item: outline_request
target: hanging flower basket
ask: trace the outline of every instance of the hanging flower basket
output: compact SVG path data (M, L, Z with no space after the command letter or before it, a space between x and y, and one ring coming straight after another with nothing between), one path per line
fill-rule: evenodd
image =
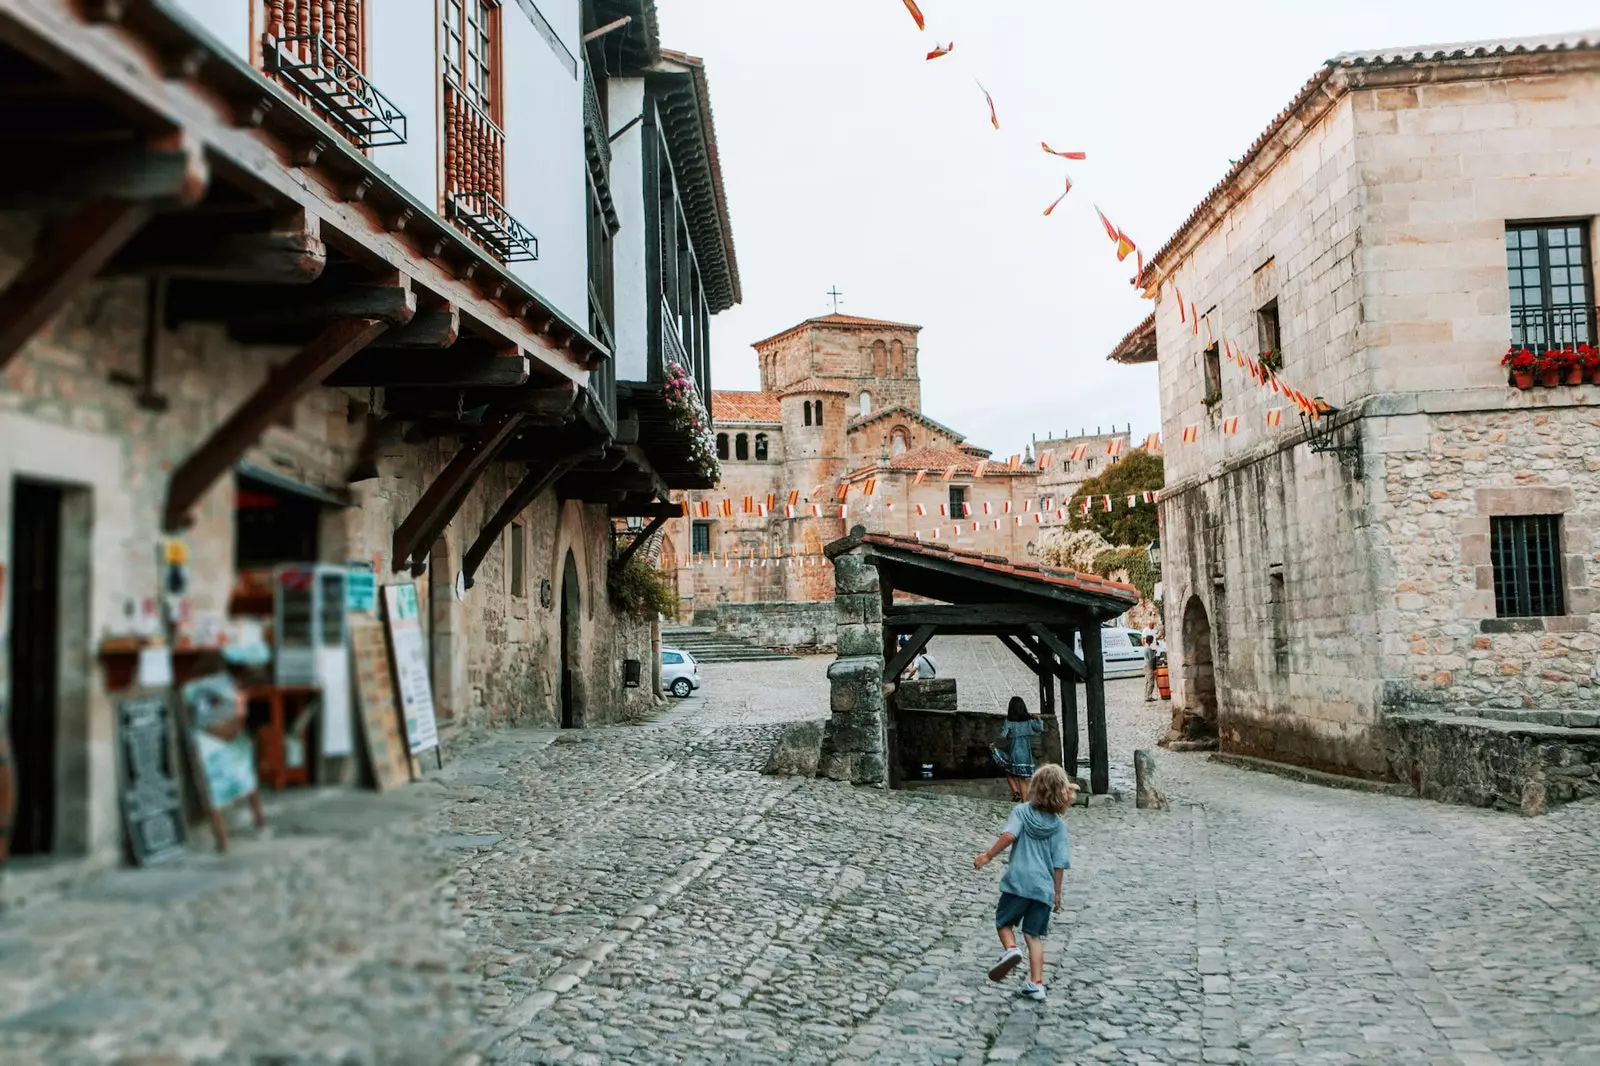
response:
M671 363L667 364L663 395L673 427L688 434L692 461L701 475L713 482L720 480L720 464L715 453L715 441L709 417L693 379L681 364Z

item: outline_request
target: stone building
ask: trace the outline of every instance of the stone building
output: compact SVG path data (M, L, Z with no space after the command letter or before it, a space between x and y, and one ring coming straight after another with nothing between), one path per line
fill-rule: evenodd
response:
M1600 458L1599 383L1521 390L1510 386L1501 360L1509 344L1536 350L1596 341L1593 261L1600 204L1600 32L1538 39L1341 55L1319 70L1148 263L1156 311L1111 357L1159 363L1167 483L1161 497L1167 625L1180 727L1218 730L1222 749L1361 777L1409 780L1425 795L1536 808L1586 791L1588 750L1567 726L1595 726L1600 664ZM1333 409L1310 423L1248 370L1268 350L1281 360L1280 379Z
M1064 434L1060 437L1035 438L1032 444L1033 454L1040 455L1047 451L1052 455L1052 462L1039 473L1038 488L1041 494L1059 500L1069 500L1076 495L1083 482L1104 473L1106 468L1127 454L1132 445L1131 426L1121 431L1112 426L1109 432L1102 432L1098 426L1092 435L1081 429L1078 435ZM1155 442L1140 442L1147 445Z
M651 660L651 625L614 611L606 591L617 516L656 516L673 492L711 484L696 436L673 423L663 385L675 364L708 391L708 320L741 295L703 64L660 47L650 0L569 0L538 5L345 3L269 9L309 24L262 23L251 0L156 0L135 5L38 0L0 18L0 94L26 92L30 103L30 163L0 183L0 698L20 776L18 851L112 860L122 852L116 706L132 688L132 659L170 627L175 675L259 605L264 574L269 618L274 564L317 563L419 587L434 702L447 738L459 722L585 726L641 714L651 688L626 686L624 663ZM319 780L352 780L350 759L320 759ZM352 93L324 92L333 65Z

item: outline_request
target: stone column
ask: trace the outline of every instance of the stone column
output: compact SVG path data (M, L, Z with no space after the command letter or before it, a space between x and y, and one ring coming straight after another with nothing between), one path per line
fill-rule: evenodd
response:
M884 696L882 614L879 580L876 568L869 564L858 550L833 559L837 624L838 658L828 669L831 717L825 727L818 776L883 788L888 782L887 704Z

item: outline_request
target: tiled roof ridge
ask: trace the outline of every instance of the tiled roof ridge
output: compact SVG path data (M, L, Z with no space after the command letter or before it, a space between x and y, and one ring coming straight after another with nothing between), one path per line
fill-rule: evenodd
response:
M838 313L808 318L769 337L753 342L751 347L756 347L779 339L810 326L823 325L870 328L889 328L916 332L922 330L923 326L901 322L840 314Z
M859 416L848 423L848 428L858 429L897 412L903 413L907 417L930 426L950 437L959 444L965 440L965 435L904 404L894 404L863 416Z
M1148 358L1137 357L1139 350L1153 344L1155 336L1155 312L1151 311L1145 318L1122 338L1107 357L1107 361L1113 361L1125 364L1146 363L1156 361L1153 350Z
M849 390L841 386L830 385L817 376L813 375L799 381L779 389L775 394L779 397L803 393L814 393L848 395Z
M1026 563L1013 563L1003 556L973 551L938 542L924 541L898 534L872 532L861 535L862 541L928 555L939 555L989 570L1029 578L1036 576L1042 582L1076 587L1083 591L1101 594L1131 603L1138 603L1143 598L1135 586L1096 575Z
M764 424L781 425L782 419L778 396L773 393L761 391L712 390L712 413L715 424L719 426L726 424Z
M1149 259L1147 268L1164 266L1167 255L1199 226L1212 206L1256 160L1291 120L1310 104L1337 71L1370 66L1401 66L1543 52L1600 49L1600 29L1522 39L1493 40L1452 45L1417 46L1368 52L1345 52L1327 61L1311 77L1205 196L1173 234ZM1329 101L1342 95L1347 86L1337 85Z

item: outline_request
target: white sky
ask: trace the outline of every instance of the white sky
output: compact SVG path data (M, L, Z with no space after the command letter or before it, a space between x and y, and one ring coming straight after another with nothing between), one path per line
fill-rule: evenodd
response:
M1136 440L1160 428L1155 369L1106 363L1104 356L1151 308L1128 286L1133 260L1119 264L1090 204L1096 203L1147 252L1155 252L1324 59L1341 51L1565 32L1600 23L1594 0L1183 0L920 0L929 30L921 34L899 0L658 0L663 44L706 59L745 302L713 320L714 388L753 389L759 382L750 343L832 308L825 292L837 283L845 313L919 323L924 411L1001 456L1020 450L1032 435L1131 423ZM1087 151L1088 161L1074 164L1043 154L1041 139L1058 149ZM993 131L975 74L995 98L1002 129ZM1041 212L1060 192L1066 171L1076 187L1050 218ZM928 63L923 57L937 39L956 43L952 55Z

